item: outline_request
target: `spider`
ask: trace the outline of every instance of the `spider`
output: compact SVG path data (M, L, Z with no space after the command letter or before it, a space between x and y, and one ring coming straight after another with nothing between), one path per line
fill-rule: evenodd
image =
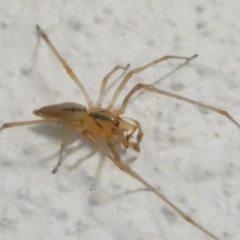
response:
M13 122L3 124L0 131L6 128L16 127L39 124L61 124L68 127L72 131L77 131L81 134L98 148L120 169L144 185L147 189L155 194L184 219L198 229L213 239L221 240L194 220L172 202L125 163L122 161L120 156L115 147L115 140L121 143L125 149L132 148L138 152L140 151L140 145L143 134L140 123L136 120L131 118L122 117L131 98L134 94L140 90L144 90L163 95L176 99L204 108L222 115L226 117L238 127L240 128L240 124L230 115L226 111L173 93L160 89L148 84L138 83L131 89L124 99L119 109L114 109L114 106L121 92L132 76L143 71L156 64L171 59L180 59L189 62L198 56L197 54L190 57L172 56L164 56L141 67L129 71L123 79L113 96L110 103L107 107L102 107L102 103L106 93L106 86L109 79L117 70L121 69L128 70L129 64L125 67L118 65L113 68L102 80L99 97L97 103L93 104L90 96L81 82L67 63L58 52L44 31L37 25L36 28L38 33L43 39L60 62L70 77L76 84L82 93L87 103L88 107L77 103L69 102L45 106L32 112L43 119L37 120ZM62 162L62 155L69 141L70 133L63 141L61 145L58 162L51 173L56 173ZM105 148L98 140L104 141L106 144ZM131 139L136 136L134 141Z

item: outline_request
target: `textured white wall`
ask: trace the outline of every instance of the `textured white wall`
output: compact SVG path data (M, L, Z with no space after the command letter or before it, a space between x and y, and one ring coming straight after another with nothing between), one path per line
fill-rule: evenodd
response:
M240 121L239 107L240 99L240 68L239 1L208 1L174 0L156 1L91 0L68 1L60 0L12 1L0 0L0 124L10 121L30 120L36 118L30 113L35 109L45 105L62 102L73 101L85 103L83 97L42 40L38 47L35 25L39 24L47 33L52 41L80 78L95 100L97 99L101 79L116 64L124 65L130 62L132 69L166 54L188 56L198 53L199 57L188 66L163 81L157 82L161 77L176 67L179 61L172 61L161 64L132 79L125 92L138 82L152 83L161 88L225 109ZM62 128L45 126L10 129L0 133L0 240L17 239L36 239L127 240L206 240L206 236L170 211L166 205L152 193L143 191L126 195L127 191L142 188L140 184L123 173L107 160L96 186L92 185L98 162L105 158L89 144L81 140L72 146L80 144L82 148L74 153L70 146L65 161L57 174L52 176L51 171L56 163L61 140L66 132ZM240 131L224 117L166 97L142 92L129 105L126 115L135 118L141 122L145 134L139 155L131 151L121 154L123 159L138 158L131 165L138 173L159 189L193 218L222 239L236 240L240 238L239 226L240 220L240 151ZM92 153L91 157L85 157Z

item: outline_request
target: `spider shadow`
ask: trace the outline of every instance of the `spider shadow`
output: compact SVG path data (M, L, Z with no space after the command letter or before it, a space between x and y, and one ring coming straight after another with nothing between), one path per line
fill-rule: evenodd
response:
M93 148L91 143L84 138L80 132L72 132L64 126L51 124L52 125L45 125L39 125L33 126L30 128L34 133L38 135L43 135L47 140L55 142L59 142L59 146L56 152L53 153L48 156L41 159L40 157L39 161L41 166L45 165L50 161L58 161L60 154L60 147L63 140L66 136L71 135L67 145L63 152L62 159L63 162L69 157L75 153L83 148L88 150L86 154L76 161L72 166L68 167L70 171L76 168L91 157L96 153L96 149ZM76 142L78 142L77 145L71 146Z
M57 150L52 154L39 160L41 166L45 166L49 161L53 161L57 162L59 158L60 150L60 146L63 140L67 135L71 134L67 147L63 150L62 161L63 162L72 155L83 148L87 149L87 153L82 156L78 159L72 165L67 167L68 170L71 171L75 170L76 168L89 159L90 159L98 152L100 153L100 157L98 169L96 174L93 178L93 182L91 185L94 187L97 183L100 176L100 173L106 159L105 154L95 148L91 142L84 138L80 132L72 132L64 126L60 125L49 125L38 125L30 127L31 131L38 135L43 135L47 140L55 142L59 142L59 146ZM130 158L125 161L126 164L130 164L138 158L134 156ZM118 146L120 156L126 153L127 149L122 148ZM100 144L101 144L105 149L106 145L103 140ZM78 141L77 145L72 145Z
M137 188L139 189L131 190L127 190L123 192L118 194L112 195L108 197L103 198L103 200L100 196L100 200L98 199L96 194L93 194L89 199L89 205L91 206L88 211L89 211L89 213L98 224L104 228L108 227L107 226L106 224L102 219L102 218L95 214L94 215L93 209L97 207L102 207L105 205L106 205L111 202L117 201L124 198L134 194L138 194L140 192L151 192L149 189L145 188Z
M191 60L186 60L186 61L182 63L177 65L174 69L167 73L162 76L156 80L151 83L150 84L150 85L155 86L160 83L167 78L174 74L179 70L184 67L187 66L190 61L193 61ZM135 99L136 99L143 94L144 94L143 91L139 91L141 92L137 92L137 94L136 94L130 99L129 104L131 101L135 101ZM113 87L114 84L116 84L116 81L112 83L109 87L109 88ZM120 77L116 79L117 81Z

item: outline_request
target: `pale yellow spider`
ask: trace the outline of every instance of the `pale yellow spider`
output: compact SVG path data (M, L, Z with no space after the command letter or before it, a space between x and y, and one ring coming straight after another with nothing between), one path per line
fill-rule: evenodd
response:
M115 111L113 108L121 92L131 77L160 62L170 59L181 59L186 60L186 64L198 56L196 54L191 57L169 56L165 56L149 63L142 67L129 71L124 78L114 94L110 103L107 107L102 107L102 103L105 96L107 81L117 70L128 68L117 65L106 75L102 81L98 103L94 105L88 93L83 85L72 70L53 45L46 34L37 25L37 30L39 34L45 41L59 61L72 79L77 85L84 96L89 107L76 103L70 102L46 106L32 112L43 119L37 120L5 123L0 129L37 124L52 123L63 124L73 131L77 131L87 138L91 142L95 144L100 150L104 152L107 156L117 167L143 184L147 189L151 191L161 199L184 219L213 239L220 240L208 230L196 222L169 200L154 187L145 180L138 174L122 161L114 145L116 140L122 144L126 148L130 147L139 152L141 147L139 147L143 134L140 124L136 119L121 117L124 113L131 97L138 91L142 89L164 95L173 98L184 101L189 103L218 113L226 117L238 127L240 127L240 124L225 111L221 109L166 91L157 88L151 85L139 83L131 89L124 99L120 108ZM62 161L62 154L69 140L69 136L62 141L58 163L53 170L53 173L56 173ZM106 142L108 149L99 144L99 139ZM134 134L136 134L136 141L132 141Z

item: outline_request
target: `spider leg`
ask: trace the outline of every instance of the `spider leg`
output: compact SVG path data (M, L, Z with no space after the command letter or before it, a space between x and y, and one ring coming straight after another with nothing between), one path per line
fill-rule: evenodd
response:
M0 131L1 131L7 128L17 127L33 125L42 124L55 123L59 123L59 120L55 119L42 119L38 120L25 121L17 122L12 122L6 123L1 126Z
M149 190L159 197L161 199L170 207L176 212L184 219L198 229L203 232L210 237L216 240L221 240L215 236L209 231L196 222L192 219L185 213L179 208L169 200L168 200L166 196L162 194L155 188L151 185L139 175L134 171L127 165L123 163L119 155L111 142L108 142L108 145L113 155L114 156L110 158L117 166L120 169L141 183Z
M50 40L44 31L38 25L36 26L38 34L44 39L46 43L60 62L62 66L63 66L67 73L76 84L79 88L80 90L83 94L90 109L93 105L93 103L89 95L84 86L77 77L75 73L73 71L68 64L59 53Z
M122 105L119 111L115 112L120 115L124 113L126 109L129 100L133 95L134 93L142 89L152 92L154 92L163 95L180 100L184 101L197 106L204 108L222 115L226 117L232 122L239 128L240 128L240 124L226 111L213 106L208 105L201 102L196 101L179 95L166 91L157 88L151 85L145 84L137 84L136 86L132 88L123 101Z
M58 163L57 163L52 172L54 175L57 172L59 167L61 166L62 162L62 156L64 151L68 144L69 140L72 135L72 131L71 133L68 133L63 140L63 141L60 148Z
M83 134L88 140L96 145L102 152L106 154L106 155L118 168L126 173L144 185L148 190L152 192L165 202L165 203L181 216L181 217L201 231L213 239L217 240L221 240L215 236L209 231L200 225L192 219L185 213L170 201L162 194L160 192L141 177L127 165L123 163L119 155L115 149L112 143L109 141L107 143L108 146L111 151L112 155L105 149L99 144L92 133L87 130L83 132Z
M84 130L82 133L88 140L94 144L103 151L103 153L108 155L108 153L106 153L102 146L95 140L94 135L90 134L92 133L87 130ZM100 160L100 162L98 164L96 173L92 183L92 189L95 185L96 187L96 183L99 178L101 171L104 165L105 160ZM110 156L111 155L107 156L110 157Z
M108 79L118 70L121 69L125 70L124 71L121 76L124 75L128 68L129 68L130 64L129 64L124 67L119 65L116 66L103 78L100 91L99 98L97 102L97 107L101 107L102 105L102 103L106 93L106 87Z
M120 94L124 87L132 76L135 74L139 73L156 64L160 62L162 62L171 59L181 59L186 60L186 64L198 56L196 53L195 55L194 55L190 57L172 56L168 56L168 55L153 61L149 63L142 67L134 69L127 73L127 74L117 89L108 107L107 106L107 110L111 110L115 104Z

